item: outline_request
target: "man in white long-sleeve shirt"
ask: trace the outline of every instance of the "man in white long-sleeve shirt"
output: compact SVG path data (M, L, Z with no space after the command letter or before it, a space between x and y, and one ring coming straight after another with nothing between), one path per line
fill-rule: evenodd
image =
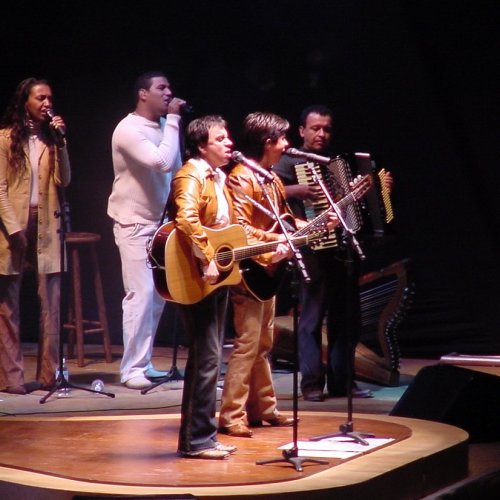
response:
M141 389L151 385L150 379L159 378L168 374L154 369L151 362L154 338L164 305L163 299L156 293L151 270L147 265L147 242L159 226L169 192L171 177L181 165L179 138L180 111L185 101L173 97L168 79L162 72L150 72L139 76L135 85L136 109L119 122L112 136L112 156L115 179L109 199L107 213L114 220L113 228L115 240L120 252L125 296L122 303L123 315L123 337L124 351L120 369L121 382L131 389Z

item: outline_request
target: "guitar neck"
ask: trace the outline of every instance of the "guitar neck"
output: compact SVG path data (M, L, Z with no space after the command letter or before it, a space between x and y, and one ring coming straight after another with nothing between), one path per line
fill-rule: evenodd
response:
M233 249L234 260L239 261L274 251L280 243L286 243L285 239L280 241L276 241L242 247ZM297 237L294 235L291 239L294 245L298 247L308 245L310 241L319 238L318 233L314 234L307 234ZM224 260L224 252L216 255L218 260Z
M286 243L286 240L269 242L232 248L226 242L216 254L215 258L219 264L224 265L232 261L239 261L267 253L275 250L280 243ZM320 238L328 232L327 225L328 220L331 209L327 209L302 228L293 234L291 240L294 245L299 247L307 245L311 242ZM336 207L340 210L355 201L363 194L362 188L366 187L366 183L359 182L357 186L337 203ZM369 181L369 176L364 176L364 181Z
M312 231L316 231L327 223L331 209L327 209L316 217L305 226L301 229L294 233L294 237L296 237L308 234ZM349 193L336 203L336 205L339 210L343 210L347 206L357 200L360 194L357 190L355 190Z
M317 231L321 228L325 228L329 217L330 209L327 209L316 217L305 226L299 230L294 233L294 237L300 237L311 233L311 231Z

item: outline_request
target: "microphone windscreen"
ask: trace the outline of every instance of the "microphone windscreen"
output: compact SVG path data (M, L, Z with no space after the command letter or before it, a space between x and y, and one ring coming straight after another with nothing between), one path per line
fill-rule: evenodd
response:
M236 150L232 152L231 157L233 161L242 163L244 158L241 152Z

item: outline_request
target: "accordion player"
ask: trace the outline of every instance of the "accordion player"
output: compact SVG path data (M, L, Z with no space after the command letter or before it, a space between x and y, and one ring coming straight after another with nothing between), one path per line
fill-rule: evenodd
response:
M361 233L363 239L370 236L382 240L390 223L395 219L389 194L393 178L383 169L378 169L370 154L364 153L345 154L330 159L307 153L308 160L292 164L298 184L314 187L317 180L311 171L313 167L328 192L329 197L322 192L313 198L303 200L303 216L309 221L330 207L328 197L336 203L350 192L352 182L357 175L370 175L373 187L363 198L344 207L341 214L347 227L354 233ZM396 332L398 322L408 304L410 295L406 283L406 267L397 262L380 271L359 275L359 290L345 293L352 301L350 306L360 318L363 333L377 351L372 350L358 341L355 356L355 374L358 378L388 385L396 385L399 378L399 351ZM323 271L327 285L327 295L337 297L332 305L336 318L340 313L340 329L341 335L347 324L343 316L346 303L339 299L338 284L332 277L340 279L341 287L348 283L342 277L341 262L345 255L341 253L337 257L329 251L321 251L327 249L335 251L344 249L341 228L334 233L330 233L328 238L315 246L313 250L317 255L313 269ZM323 363L328 367L330 355L328 347L330 334L327 321L321 324ZM330 303L328 298L313 295L312 300L306 301L304 325L310 321L315 307L308 304L318 300ZM305 384L302 388L305 397L311 394L310 386ZM278 332L283 319L277 318ZM358 300L354 299L352 293L358 293ZM338 271L327 271L332 266ZM362 272L360 267L355 274ZM314 161L314 156L318 157L318 161Z

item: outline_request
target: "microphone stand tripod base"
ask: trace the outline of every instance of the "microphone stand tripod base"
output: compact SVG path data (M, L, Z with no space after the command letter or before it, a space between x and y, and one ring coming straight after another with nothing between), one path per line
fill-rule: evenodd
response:
M77 386L68 382L64 376L59 376L54 385L45 396L40 399L39 403L44 404L49 398L51 396L62 389L76 389L85 391L97 394L101 394L115 399L115 394L113 393L98 391L88 388Z
M302 464L306 462L323 465L326 465L330 462L323 460L301 457L298 456L298 449L294 447L283 451L283 458L280 459L262 460L256 462L257 465L262 465L274 463L279 463L284 462L291 463L294 467L296 471L300 472L304 471L303 470Z
M372 438L376 436L371 433L361 433L353 431L353 422L347 422L340 425L339 430L340 432L336 433L328 434L312 437L308 440L313 441L318 441L331 438L338 437L347 437L352 439L362 445L366 446L370 443L363 438Z
M177 366L173 366L168 372L166 376L156 380L152 385L141 390L141 395L147 394L151 390L155 388L164 383L171 381L181 381L185 379L178 369Z

